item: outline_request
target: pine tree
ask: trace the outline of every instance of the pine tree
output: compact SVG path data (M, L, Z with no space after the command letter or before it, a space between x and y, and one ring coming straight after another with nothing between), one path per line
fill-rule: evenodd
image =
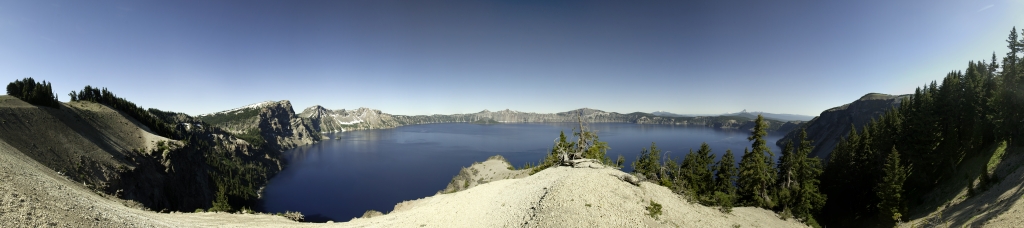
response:
M748 140L753 141L752 145L753 149L749 151L745 149L744 154L740 163L738 183L739 196L747 205L765 208L773 208L775 203L772 199L770 190L775 181L776 172L771 164L773 155L763 138L767 134L766 130L767 126L763 118L760 114L755 121L755 126Z
M736 198L736 187L732 184L736 181L737 169L735 166L735 159L731 150L727 150L720 160L714 165L715 174L714 185L714 195L717 205L725 212L730 212Z
M999 110L1001 123L997 124L1000 128L1000 134L1003 139L1008 139L1024 146L1024 140L1017 140L1021 135L1020 129L1021 112L1020 107L1024 107L1024 101L1019 97L1021 93L1018 84L1022 73L1021 60L1017 53L1024 52L1024 45L1019 39L1015 26L1006 41L1009 51L1003 59L1002 78L1002 84L999 98L1000 102Z
M713 191L712 184L714 179L711 167L714 161L715 156L712 151L709 145L706 142L701 144L701 146L696 155L693 167L689 167L693 176L691 177L696 187L694 190L700 198L709 198Z
M807 135L805 130L801 129L799 144L794 152L793 156L799 158L795 168L796 189L790 191L793 196L791 212L798 218L803 220L807 224L815 224L812 214L816 213L824 207L827 197L820 192L819 185L820 185L819 176L823 173L820 160L816 157L808 157L813 149L812 141L807 140Z
M792 204L793 196L791 196L798 190L797 181L798 183L797 174L800 165L798 163L803 161L794 155L793 142L787 142L778 161L777 203L782 211L787 211Z
M736 187L732 184L736 181L737 170L735 166L735 159L731 150L727 150L720 160L714 165L716 171L714 185L714 191L732 194L735 193Z
M887 159L883 169L885 174L882 180L875 189L876 195L882 200L877 206L883 218L892 219L892 222L899 222L906 212L906 207L903 202L903 186L906 179L910 172L910 168L903 166L900 162L900 157L897 150L893 148Z
M662 185L668 187L675 192L681 192L684 184L681 183L682 178L680 177L682 172L680 165L674 158L668 157L665 163L664 167L665 171L665 176L661 177Z
M7 94L31 104L55 108L59 108L59 101L56 96L52 91L52 84L46 81L36 82L33 78L29 77L22 80L16 80L8 84L7 89Z
M635 173L637 173L643 176L649 180L658 180L661 167L659 162L660 150L656 146L656 144L652 142L650 149L644 148L643 147L637 159L632 165Z

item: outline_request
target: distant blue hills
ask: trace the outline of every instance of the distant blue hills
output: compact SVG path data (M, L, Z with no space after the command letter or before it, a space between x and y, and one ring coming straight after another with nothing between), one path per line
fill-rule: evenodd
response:
M750 112L743 110L735 113L729 113L718 115L719 116L739 116L754 119L756 118L758 114L762 115L765 119L771 119L781 121L809 121L815 117L811 116L792 114L780 114L760 112ZM652 115L666 117L685 117L706 116L710 115L686 114L679 114L668 112L660 111L656 111L651 113Z

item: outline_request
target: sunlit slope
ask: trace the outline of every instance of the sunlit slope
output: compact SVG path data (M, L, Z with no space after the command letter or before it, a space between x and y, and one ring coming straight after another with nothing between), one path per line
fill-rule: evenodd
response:
M907 227L976 227L980 226L993 227L1019 227L1024 221L1024 169L1020 169L1024 163L1024 148L1008 146L1004 141L988 146L983 150L981 155L964 161L953 178L947 180L925 196L926 202L919 207L912 209L912 220L906 223ZM988 175L986 180L983 171Z

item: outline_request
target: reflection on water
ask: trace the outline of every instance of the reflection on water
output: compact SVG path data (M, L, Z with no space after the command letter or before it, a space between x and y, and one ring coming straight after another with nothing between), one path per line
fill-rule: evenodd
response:
M263 210L268 212L301 211L311 221L345 221L362 215L366 210L389 211L399 202L430 196L443 188L461 168L499 153L516 166L541 160L557 139L559 131L565 131L570 138L574 124L566 123L508 124L487 125L465 124L433 124L406 126L393 129L344 132L329 135L331 139L313 145L296 148L286 152L287 168L271 180L264 193ZM626 164L632 164L641 148L649 147L652 141L667 155L681 158L691 149L698 149L701 142L707 142L718 158L728 149L732 149L738 161L745 147L750 147L749 132L695 127L685 127L662 125L642 125L619 123L593 123L588 127L597 131L601 141L607 141L610 147L607 155L613 159L622 154L626 159ZM766 138L776 155L781 154L774 144L782 135L773 135ZM632 169L627 165L623 170L628 172Z

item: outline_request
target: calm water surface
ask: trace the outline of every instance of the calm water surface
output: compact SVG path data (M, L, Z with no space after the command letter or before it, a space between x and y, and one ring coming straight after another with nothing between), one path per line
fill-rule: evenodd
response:
M507 124L485 125L457 124L434 124L406 126L393 129L357 131L328 134L331 139L313 145L296 148L285 153L288 167L271 180L264 192L262 210L269 212L300 211L311 221L347 221L371 209L389 213L398 202L431 196L443 188L461 168L499 153L516 166L541 160L552 146L560 131L565 131L571 139L572 123ZM595 123L588 127L597 131L601 141L607 141L611 149L607 153L613 160L620 154L626 157L626 173L633 169L629 166L643 148L649 147L653 141L665 153L680 160L690 149L697 150L703 141L710 145L717 160L728 149L732 150L738 163L745 147L750 148L747 131L661 125L642 125L623 123ZM773 144L783 135L768 135L768 143L777 156L781 150Z

